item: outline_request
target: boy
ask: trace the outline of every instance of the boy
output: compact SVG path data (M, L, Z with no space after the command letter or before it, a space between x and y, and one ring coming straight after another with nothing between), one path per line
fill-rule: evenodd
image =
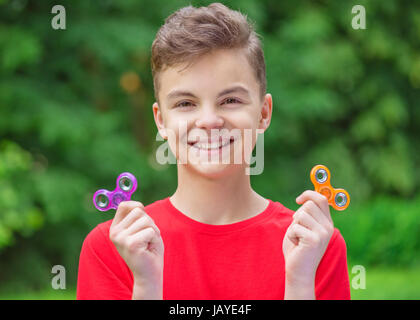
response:
M232 161L239 154L247 159L256 142L256 132L264 132L270 124L273 100L266 90L264 57L258 37L243 15L217 3L201 8L185 7L171 15L159 31L152 46L152 67L156 101L153 105L154 118L160 135L166 140L177 159L178 187L172 196L144 207L140 202L130 201L120 203L113 220L98 225L85 239L80 256L77 295L79 299L350 299L345 242L338 230L334 228L326 197L308 189L295 200L302 206L295 212L274 201L264 198L251 188L246 161ZM252 131L252 142L246 142L245 133Z

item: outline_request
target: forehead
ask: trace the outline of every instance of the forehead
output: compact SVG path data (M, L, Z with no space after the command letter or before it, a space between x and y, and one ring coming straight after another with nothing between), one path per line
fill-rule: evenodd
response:
M233 84L241 84L246 87L252 93L257 93L259 88L253 71L243 50L241 49L226 49L222 50L216 50L200 57L189 66L185 63L166 68L160 75L160 90L159 94L161 98L166 99L167 94L174 89L188 90L199 95L207 94L211 95Z

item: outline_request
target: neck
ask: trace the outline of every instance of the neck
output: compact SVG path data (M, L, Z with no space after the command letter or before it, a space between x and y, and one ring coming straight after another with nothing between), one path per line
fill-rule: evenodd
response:
M203 176L182 165L178 165L178 186L176 191L170 198L171 203L179 210L189 217L197 221L204 223L217 225L235 223L252 217L262 212L268 206L268 201L254 191L251 186L250 181L250 176L245 174L245 170L238 170L224 177L211 179Z

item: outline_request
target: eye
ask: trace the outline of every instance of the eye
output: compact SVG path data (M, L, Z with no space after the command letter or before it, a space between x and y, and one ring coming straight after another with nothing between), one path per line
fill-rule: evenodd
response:
M187 101L182 101L178 103L174 106L177 108L183 108L193 106L193 104L191 102Z
M222 105L225 104L237 104L241 103L238 99L230 97L230 98L225 99L222 103Z

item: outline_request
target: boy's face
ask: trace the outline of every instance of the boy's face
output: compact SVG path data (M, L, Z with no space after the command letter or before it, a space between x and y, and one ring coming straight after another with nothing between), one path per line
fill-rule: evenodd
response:
M267 94L261 99L259 85L244 53L239 49L217 50L199 58L187 69L185 64L168 68L161 72L159 78L160 83L159 98L160 104L154 103L153 108L155 121L161 136L168 140L171 150L175 155L179 163L183 163L189 168L208 177L215 177L226 174L235 169L246 167L249 162L249 157L255 145L257 129L265 130L269 125L271 118L272 104L271 95Z

